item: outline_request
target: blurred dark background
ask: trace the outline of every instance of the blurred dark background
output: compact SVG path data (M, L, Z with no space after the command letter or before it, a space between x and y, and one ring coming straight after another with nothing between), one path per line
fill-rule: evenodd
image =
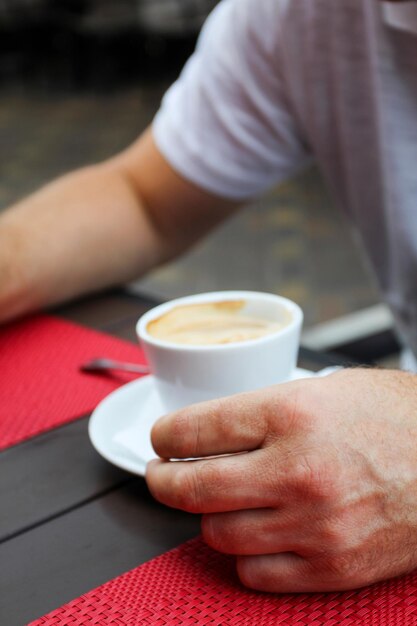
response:
M216 0L58 0L0 0L0 80L27 84L33 86L58 89L106 89L131 83L136 79L163 74L176 73L193 49L196 36L207 14L215 4Z

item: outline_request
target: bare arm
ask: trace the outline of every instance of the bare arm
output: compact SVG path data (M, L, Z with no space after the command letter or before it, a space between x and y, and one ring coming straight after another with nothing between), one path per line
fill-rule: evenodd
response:
M83 169L58 179L4 213L0 218L0 321L95 290L127 281L142 275L152 268L176 256L236 209L237 204L208 194L180 177L168 164L155 146L151 131L147 130L141 138L127 150L109 161Z

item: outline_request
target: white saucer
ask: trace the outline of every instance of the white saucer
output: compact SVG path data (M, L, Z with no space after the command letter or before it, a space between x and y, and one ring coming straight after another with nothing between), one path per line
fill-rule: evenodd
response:
M125 385L110 394L96 407L89 421L89 437L94 447L99 454L114 465L138 475L144 476L147 462L156 456L151 444L150 437L151 428L157 419L165 413L156 390L153 376L148 375ZM312 377L314 373L308 370L296 368L291 378L293 380Z

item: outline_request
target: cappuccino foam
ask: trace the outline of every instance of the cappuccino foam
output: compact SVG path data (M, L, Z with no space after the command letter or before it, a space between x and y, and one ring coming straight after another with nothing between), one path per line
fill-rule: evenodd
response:
M286 326L290 322L282 323L243 314L242 310L245 305L245 300L229 301L210 302L178 306L172 309L158 318L148 323L147 332L152 336L157 339L176 344L195 345L218 345L253 340L275 332Z

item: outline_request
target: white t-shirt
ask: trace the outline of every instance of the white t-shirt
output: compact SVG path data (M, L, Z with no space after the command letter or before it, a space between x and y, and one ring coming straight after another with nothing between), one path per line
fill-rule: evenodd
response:
M392 26L399 29L413 33L417 33L417 6L414 0L413 1L396 3L390 2L383 2L383 13L385 21Z
M175 169L198 186L220 196L235 199L249 199L293 174L312 160L317 161L338 203L357 227L385 298L393 311L401 337L417 353L417 36L400 28L391 13L377 0L222 0L207 21L194 54L186 65L179 80L170 88L154 121L154 136L160 150ZM417 1L396 6L397 13L407 7L407 22L417 11Z

